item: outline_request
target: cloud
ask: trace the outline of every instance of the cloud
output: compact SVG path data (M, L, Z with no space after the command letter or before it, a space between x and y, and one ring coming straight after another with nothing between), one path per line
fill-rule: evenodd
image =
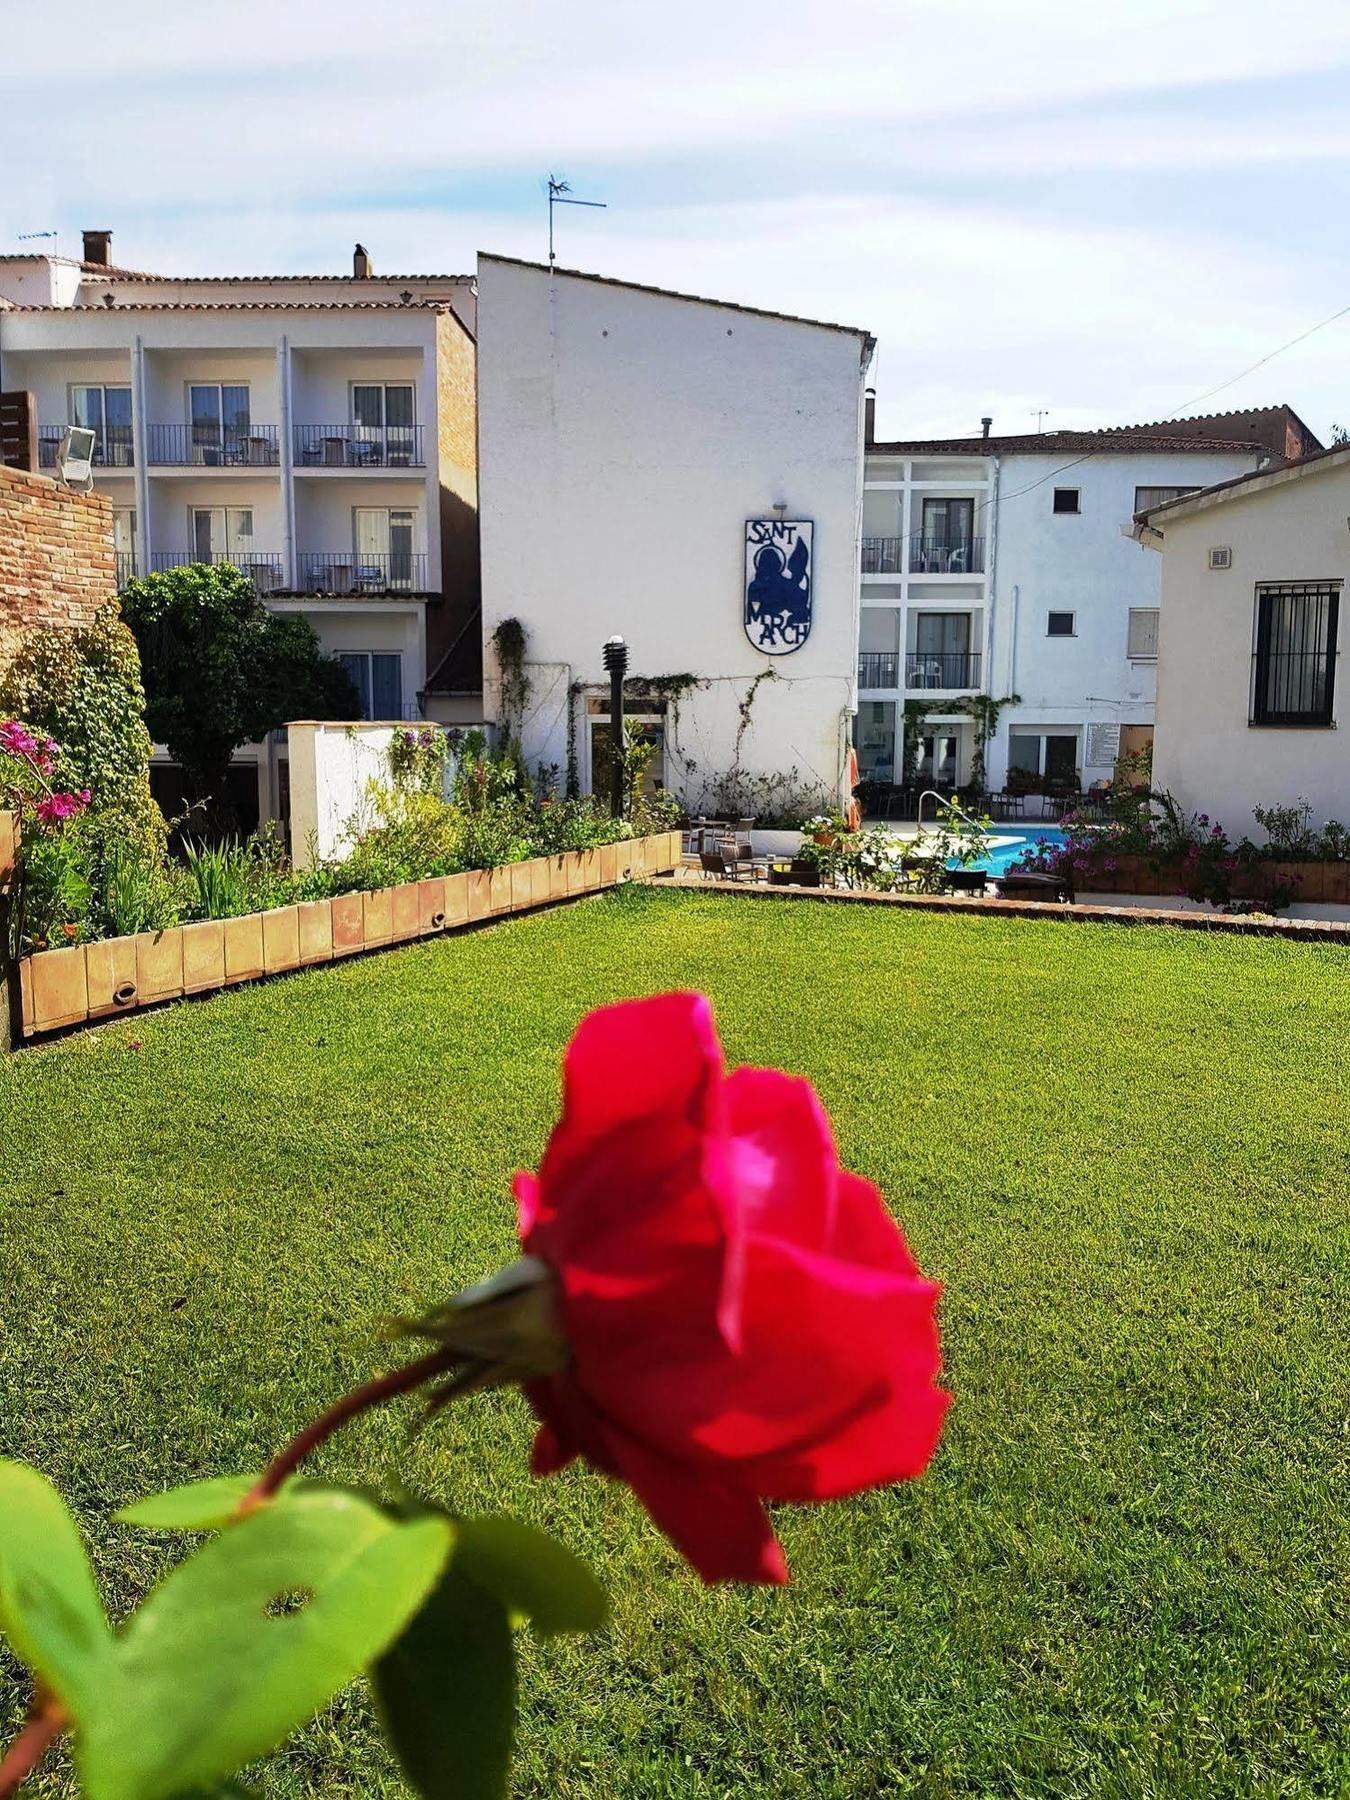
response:
M57 31L49 11L10 0L0 90L7 141L43 146L0 192L0 248L13 250L15 233L59 226L68 250L85 223L114 227L119 259L168 272L342 271L358 237L385 271L464 270L479 247L537 256L544 246L543 173L558 166L611 211L559 217L563 257L604 272L867 326L877 334L883 429L966 429L991 410L1004 430L1028 426L1035 406L1060 425L1158 413L1232 373L1350 297L1350 268L1326 221L1344 211L1350 131L1338 99L1350 60L1350 11L1341 0L1286 0L1275 31L1267 0L1022 0L686 0L673 15L630 0L499 0L490 8L393 0L376 10L345 0L240 0L205 7L123 0L113 31L104 0L66 0ZM1330 331L1224 398L1236 405L1286 388L1321 426L1349 413L1343 332Z

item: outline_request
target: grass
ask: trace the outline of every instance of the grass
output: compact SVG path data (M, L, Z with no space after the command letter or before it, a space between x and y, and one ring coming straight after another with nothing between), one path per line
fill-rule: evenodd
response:
M623 1492L580 1470L537 1484L523 1472L530 1421L515 1394L460 1408L405 1451L402 1414L363 1421L320 1464L347 1476L394 1466L465 1507L505 1506L555 1531L594 1562L616 1603L605 1637L525 1649L517 1794L559 1800L893 1795L1296 1796L1350 1793L1350 1521L1350 1239L1346 1125L1350 960L1342 950L1227 937L635 891L164 1012L9 1059L0 1069L5 1265L0 1287L0 1447L49 1471L83 1511L112 1603L127 1606L162 1565L163 1546L105 1523L112 1507L191 1475L252 1468L325 1400L378 1365L370 1321L481 1276L512 1253L509 1173L536 1160L556 1109L559 1055L579 1014L613 996L695 984L713 996L729 1056L806 1072L831 1111L844 1160L883 1185L925 1268L945 1281L944 1335L955 1404L939 1459L922 1483L779 1519L796 1581L785 1593L702 1590ZM358 1688L259 1772L271 1796L398 1794ZM21 1700L6 1663L0 1687L12 1727Z

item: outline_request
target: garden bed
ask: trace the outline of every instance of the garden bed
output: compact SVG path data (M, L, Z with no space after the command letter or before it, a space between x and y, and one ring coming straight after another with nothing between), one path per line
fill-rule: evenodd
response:
M18 964L22 1035L29 1037L246 982L465 927L496 916L528 910L673 869L682 857L680 832L671 831L520 862L299 903L239 917L203 921L35 953ZM0 815L0 878L4 872L5 829L9 815Z
M1350 904L1350 861L1321 859L1288 861L1268 858L1238 866L1231 876L1231 889L1236 899L1263 900L1291 892L1299 901ZM1146 895L1187 895L1194 881L1180 857L1169 861L1143 855L1119 853L1112 858L1113 867L1097 866L1083 882L1095 891Z

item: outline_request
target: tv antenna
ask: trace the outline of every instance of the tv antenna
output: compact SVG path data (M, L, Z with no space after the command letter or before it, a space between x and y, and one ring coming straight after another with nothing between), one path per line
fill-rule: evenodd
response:
M582 200L571 196L570 184L564 179L559 178L550 173L548 177L549 241L548 257L550 268L555 265L554 231L554 209L556 205L567 205L606 209L607 203Z
M58 254L59 250L58 233L54 230L16 233L17 241L50 240L52 255Z
M1033 409L1032 415L1036 420L1036 430L1037 434L1043 433L1043 420L1047 415L1049 409L1041 408L1043 409Z

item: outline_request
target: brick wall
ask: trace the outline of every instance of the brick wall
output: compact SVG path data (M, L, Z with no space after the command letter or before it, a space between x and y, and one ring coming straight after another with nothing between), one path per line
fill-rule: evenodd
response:
M0 467L0 667L14 654L23 633L37 626L76 627L89 623L98 607L116 596L116 570L110 505L105 495L78 493L45 476Z
M433 672L477 612L481 596L478 523L476 343L457 317L448 313L438 316L436 323L436 356L443 605L427 609L428 671ZM452 684L456 689L482 682L478 673L480 633L474 636L473 668L464 668L458 656Z

